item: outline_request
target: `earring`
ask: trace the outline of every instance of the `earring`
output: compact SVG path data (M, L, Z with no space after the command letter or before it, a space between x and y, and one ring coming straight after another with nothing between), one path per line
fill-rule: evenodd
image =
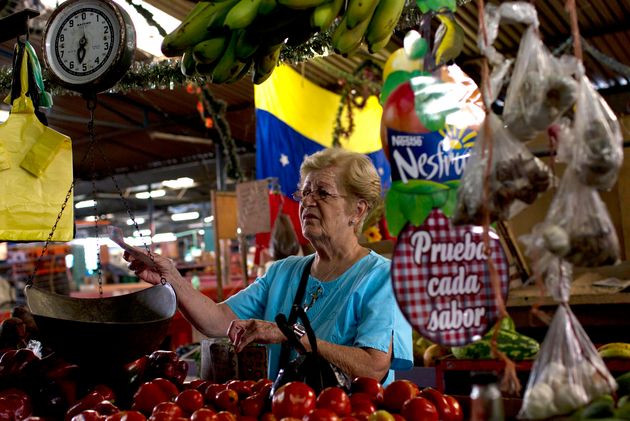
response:
M355 221L354 220L350 220L349 222L349 226L351 226L355 224Z

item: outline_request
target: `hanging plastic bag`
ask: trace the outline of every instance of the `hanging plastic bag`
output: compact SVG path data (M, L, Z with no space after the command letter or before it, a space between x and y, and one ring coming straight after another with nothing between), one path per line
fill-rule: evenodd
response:
M582 74L580 82L579 93L574 122L573 163L580 181L585 184L601 190L610 190L616 181L623 159L623 138L618 120L613 112L600 94L596 92L588 78Z
M559 306L554 316L532 369L518 418L525 419L541 419L569 413L603 395L612 393L617 387L616 383L596 349L568 305L566 303Z
M551 175L545 164L537 158L503 126L502 122L495 114L490 114L486 117L489 121L483 124L476 141L475 147L462 176L461 181L457 194L457 204L453 219L454 224L466 224L483 225L483 207L487 205L490 216L490 221L499 220L507 220L510 216L510 209L516 200L528 204L533 204L539 193L547 190L551 181ZM493 143L488 184L489 189L487 203L483 194L486 166L489 156L489 152L483 153L483 143L491 139Z
M27 96L29 75L28 70L29 56L23 45L17 44L15 54L20 54L19 66L13 69L20 72L20 97L14 100L11 112L6 122L0 125L0 195L2 199L0 207L0 240L11 241L46 241L56 223L52 241L67 241L72 239L74 235L73 200L71 188L73 179L72 156L72 146L70 138L42 124L35 115L35 109L31 98ZM63 204L70 205L62 209Z
M285 214L280 210L277 216L271 233L270 250L272 256L274 260L279 260L289 256L296 255L299 253L300 247L298 240L289 216Z
M614 264L619 256L619 243L616 232L609 215L607 208L594 188L581 184L574 171L570 166L565 172L557 192L550 206L547 216L541 226L535 228L534 232L539 233L545 247L550 252L577 266L593 267Z
M521 141L526 141L531 139L540 132L545 130L575 103L577 96L577 83L571 76L574 68L552 56L539 37L537 27L530 26L526 31L521 41L510 84L507 90L503 115L504 120L510 131Z

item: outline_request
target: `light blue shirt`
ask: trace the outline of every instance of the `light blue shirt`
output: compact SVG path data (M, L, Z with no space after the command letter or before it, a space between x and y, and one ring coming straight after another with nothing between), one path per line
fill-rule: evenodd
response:
M394 370L408 370L413 364L411 327L402 314L394 296L390 275L390 260L372 251L360 260L334 281L322 282L309 275L303 303L309 304L317 290L321 291L306 313L318 338L335 344L356 347L367 347L387 352L393 335L393 355L389 372L383 384L388 384L394 380ZM225 301L240 319L258 319L273 321L280 311L288 317L304 267L313 256L302 257L292 256L274 263L265 274L245 289ZM281 345L268 345L268 376L273 379L277 376Z

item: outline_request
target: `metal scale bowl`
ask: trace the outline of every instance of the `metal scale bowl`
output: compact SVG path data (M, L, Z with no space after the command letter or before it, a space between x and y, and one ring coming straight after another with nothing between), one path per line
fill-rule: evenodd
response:
M169 325L177 307L175 293L170 283L156 285L130 294L110 297L92 298L76 298L52 293L47 290L30 285L24 289L28 305L34 317L44 344L60 354L69 361L78 364L82 367L99 367L103 370L130 362L157 349L166 337Z

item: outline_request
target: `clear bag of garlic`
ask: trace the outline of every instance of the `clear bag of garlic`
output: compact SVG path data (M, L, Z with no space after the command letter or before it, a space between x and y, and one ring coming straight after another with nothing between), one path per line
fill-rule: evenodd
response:
M574 121L572 147L573 153L573 162L579 179L583 183L601 190L610 190L616 181L623 159L623 138L620 125L614 113L598 92L593 87L590 81L586 76L582 75L580 79L579 92Z
M589 403L600 396L611 393L617 388L617 384L582 327L568 305L564 302L557 309L533 366L524 395L523 403L517 418L524 419L543 419L558 415L567 414Z
M607 209L598 192L595 188L582 184L576 175L576 170L570 165L565 172L542 225L534 228L533 233L539 233L546 249L550 252L577 266L592 267L614 264L619 256L619 243L617 234Z
M477 136L474 149L465 167L457 193L457 203L453 218L453 224L466 224L483 225L484 207L488 208L490 221L510 219L513 204L517 201L527 204L533 203L539 194L547 190L551 183L551 174L547 166L530 152L524 144L516 140L504 126L497 114L489 113ZM487 165L489 165L488 190L487 202L483 193ZM492 153L484 149L485 142L492 142Z
M539 36L537 26L530 26L526 31L521 41L510 82L506 93L503 117L506 124L514 136L521 141L529 141L539 133L545 130L575 103L577 96L577 84L572 75L575 69L575 60L554 57L545 46Z

